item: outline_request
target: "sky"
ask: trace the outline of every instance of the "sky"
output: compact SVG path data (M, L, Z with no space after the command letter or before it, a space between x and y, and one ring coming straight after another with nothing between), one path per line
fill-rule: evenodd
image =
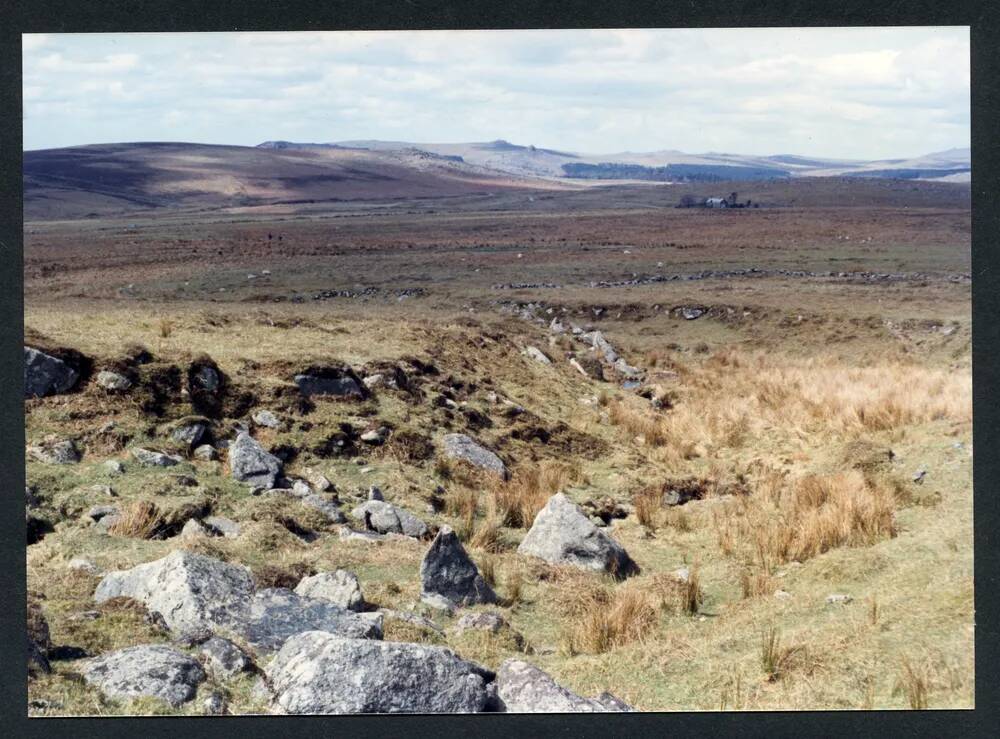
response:
M969 144L970 49L967 27L860 28L204 33L154 34L32 34L23 36L23 143L25 150L95 143L161 141L254 145L269 139L311 142L376 139L431 143L507 140L514 143L588 153L671 150L759 155L785 154L866 159L905 158Z

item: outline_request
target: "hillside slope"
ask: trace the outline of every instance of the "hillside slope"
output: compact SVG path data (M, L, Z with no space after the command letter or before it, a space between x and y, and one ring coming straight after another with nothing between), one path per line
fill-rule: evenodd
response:
M509 188L553 187L551 183L538 182L418 151L380 152L334 148L280 149L176 143L133 143L86 146L24 152L25 219L29 220L106 215L153 208L219 209L224 207L349 200L453 196Z

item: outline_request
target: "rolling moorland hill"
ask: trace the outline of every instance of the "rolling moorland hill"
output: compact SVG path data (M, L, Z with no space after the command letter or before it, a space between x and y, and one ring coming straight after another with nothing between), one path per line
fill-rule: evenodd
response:
M324 202L361 199L443 197L507 189L559 187L551 183L532 180L416 150L383 152L326 147L288 150L182 143L123 143L29 151L24 154L25 219L77 218L159 208L213 209L221 207Z
M516 145L504 140L476 143L421 143L369 140L359 140L324 144L302 144L280 141L263 142L259 148L287 150L338 148L352 148L383 152L419 150L522 176L592 179L629 179L663 181L685 181L754 180L793 177L820 176L871 177L904 179L967 178L971 170L970 149L958 148L907 159L878 160L874 161L812 158L790 155L756 156L722 153L689 154L674 150L664 150L644 153L626 152L599 154L561 151L537 147Z

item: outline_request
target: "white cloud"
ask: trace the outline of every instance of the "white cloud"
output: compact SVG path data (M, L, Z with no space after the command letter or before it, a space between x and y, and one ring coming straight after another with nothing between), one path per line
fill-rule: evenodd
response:
M477 31L155 34L57 34L24 36L24 147L37 148L106 141L162 139L244 144L275 138L326 141L360 138L393 138L414 141L463 141L501 138L555 148L596 152L678 149L689 151L724 150L756 154L781 153L868 158L909 156L968 143L969 51L967 28L813 28L548 31L501 32Z

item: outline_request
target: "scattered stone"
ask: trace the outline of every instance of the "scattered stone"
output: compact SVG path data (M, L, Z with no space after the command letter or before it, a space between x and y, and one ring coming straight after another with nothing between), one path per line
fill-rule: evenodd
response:
M45 674L51 673L51 667L46 656L37 643L29 637L27 639L27 650L28 654L27 665L27 672L30 677L36 677Z
M193 456L197 459L204 461L213 461L218 460L219 456L218 453L214 447L208 444L203 444L194 449Z
M229 451L229 461L232 477L238 481L265 488L273 488L282 470L283 465L279 458L264 451L257 441L245 433L239 433L236 439L231 445Z
M180 532L180 538L187 540L202 538L210 536L208 530L196 519L192 518L187 521Z
M471 605L483 603L496 603L498 599L491 587L487 584L470 558L452 528L446 525L441 527L422 561L420 570L422 589L422 594L436 595L446 599L457 605Z
M171 433L171 439L175 442L183 445L188 449L193 448L199 445L208 430L207 425L201 422L192 422L178 425Z
M132 381L126 376L113 371L103 370L96 375L96 384L106 390L113 392L123 392L129 390L132 386Z
M428 532L426 524L411 513L384 501L376 500L369 500L351 511L351 515L355 520L364 522L366 530L373 530L379 533L398 533L417 538L425 536Z
M209 532L215 535L230 538L234 538L239 536L241 532L241 528L238 523L227 518L218 516L207 516L202 522Z
M92 507L87 511L87 516L95 522L99 521L103 518L110 515L114 515L119 513L119 507L112 505L97 505Z
M826 601L827 604L838 604L845 605L853 601L853 596L846 594L832 594L827 596Z
M383 374L379 373L377 373L364 377L362 381L366 388L371 389L382 387L385 383L385 378Z
M362 442L374 446L379 446L385 443L391 430L384 426L378 426L365 430L359 437Z
M779 589L774 592L774 597L779 599L784 600L788 599L792 597L790 593L786 591Z
M312 373L295 375L294 381L302 394L308 397L313 395L363 399L367 395L367 390L364 385L350 369L344 368L327 368L321 373Z
M466 613L457 621L456 628L459 634L467 630L482 630L494 634L498 633L507 623L500 614L493 612Z
M582 375L588 378L599 381L605 381L603 367L597 358L586 354L581 354L570 359L569 364L579 371Z
M213 693L205 699L203 703L203 711L204 715L225 715L227 712L227 704L223 696L218 693Z
M254 413L252 417L254 423L258 426L274 429L280 428L282 422L274 413L269 410L259 410Z
M369 487L367 499L371 501L383 501L385 500L382 492L379 487L373 485Z
M585 569L607 571L619 578L638 573L638 568L623 547L593 524L581 510L561 492L552 497L536 517L532 526L518 548L518 553L535 556L554 564L569 564Z
M916 472L912 478L914 483L918 484L922 484L923 481L927 474L927 470L922 468Z
M79 373L62 360L44 353L38 350L25 346L23 350L24 370L24 398L40 397L67 392L73 388L79 378Z
M90 575L101 575L102 573L101 569L94 564L91 560L81 557L74 557L69 562L67 566L72 570L83 572Z
M131 455L140 463L145 466L153 466L164 467L176 465L181 461L180 458L157 451L139 447L135 447L130 450Z
M597 699L587 699L572 692L557 683L546 673L529 663L516 659L508 659L501 664L497 677L497 694L506 711L512 713L560 713L632 711L632 708L609 693L604 693Z
M349 540L354 540L363 541L368 543L372 543L386 540L389 536L370 531L356 531L346 527L342 527L338 534L340 539Z
M251 669L253 665L252 658L232 641L219 636L212 636L201 645L200 653L209 671L220 677L228 678Z
M106 473L112 476L117 476L125 474L126 470L125 466L121 461L112 459L104 462L103 466L104 466Z
M300 581L294 592L300 595L332 603L342 608L353 611L362 611L365 605L360 585L357 577L352 573L343 569L339 569L334 572L326 572L307 577Z
M685 320L694 320L705 314L705 310L701 308L689 306L685 306L680 308L679 312Z
M312 494L312 487L304 480L295 480L292 484L291 490L293 495L300 497L303 497Z
M41 501L38 497L34 488L29 485L25 485L25 502L26 508L31 509L37 508L41 505Z
M420 598L421 603L434 610L443 612L449 616L453 616L457 610L456 604L448 598L435 593L422 592Z
M449 649L418 644L349 639L319 632L308 632L289 638L266 670L277 711L288 714L419 713L464 713L485 711L490 707L492 695L488 686L494 674L479 665L460 659Z
M47 439L40 444L28 447L28 453L37 460L49 464L75 464L80 462L81 455L74 441L68 440Z
M328 495L310 494L300 498L302 504L323 514L333 523L345 523L346 519L337 502L334 498Z
M525 348L524 352L528 357L537 362L546 365L551 365L552 361L546 354L536 347L530 345Z
M197 387L209 393L215 393L219 388L221 384L221 378L218 372L214 367L207 365L201 365L195 370L191 376L191 383Z
M496 454L490 451L465 434L454 433L443 436L443 453L446 458L461 460L481 469L494 473L503 479L507 479L509 474L506 465Z
M325 492L333 490L335 487L331 481L324 475L317 473L309 475L309 481L313 489L319 492Z
M124 649L87 660L82 666L81 672L86 682L97 687L107 696L114 699L127 699L144 696L160 699L175 707L194 698L197 686L205 679L205 673L196 660L172 647L164 645L142 645Z

